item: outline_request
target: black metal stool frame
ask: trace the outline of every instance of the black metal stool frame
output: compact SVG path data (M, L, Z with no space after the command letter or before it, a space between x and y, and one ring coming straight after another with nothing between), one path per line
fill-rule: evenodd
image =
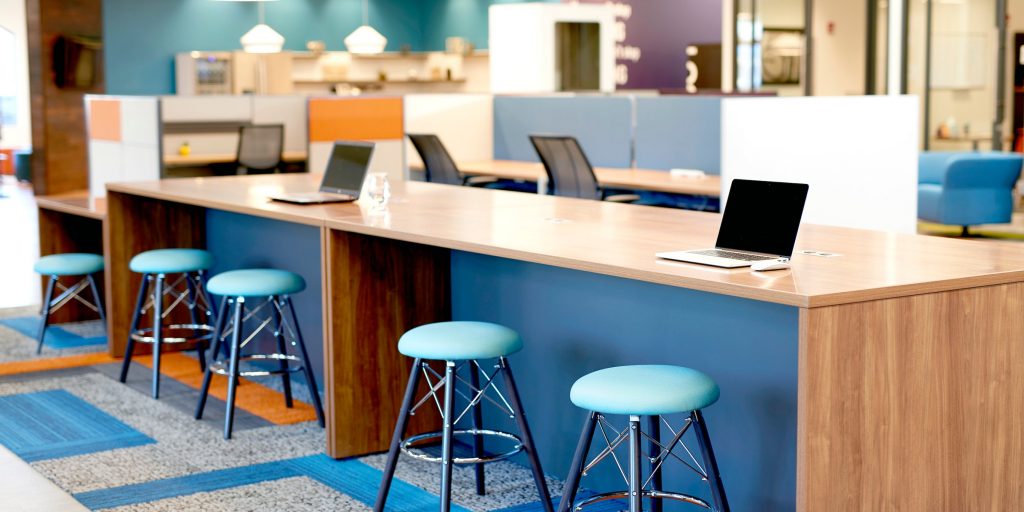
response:
M126 345L125 354L119 379L122 383L126 382L136 342L153 345L153 376L151 394L154 399L159 398L160 382L160 363L163 344L195 343L200 371L206 371L206 348L213 335L214 327L209 323L217 314L213 301L206 289L206 271L200 271L181 273L177 280L169 283L166 274L143 273ZM182 302L189 309L190 323L164 325L163 320ZM151 306L153 310L153 326L149 328L140 328L141 317ZM204 302L204 323L200 323L198 313L200 302ZM191 331L191 335L169 336L170 332L175 330ZM164 299L168 294L174 299L165 308ZM185 291L178 291L176 287L185 282ZM147 294L152 287L152 295Z
M64 286L59 280L59 276L50 274L42 304L40 325L37 336L38 343L36 353L40 354L44 344L45 333L48 327L51 314L58 310L72 300L77 300L98 314L99 318L103 323L104 330L106 330L106 318L96 282L93 274L88 274L70 288ZM91 291L94 303L90 302L79 295L88 287ZM58 286L61 292L57 297L53 296Z
M205 408L213 373L228 377L228 391L223 439L231 439L233 426L235 397L240 376L265 376L281 374L286 407L293 408L290 373L303 370L320 428L325 427L325 419L316 381L292 301L288 295L275 295L269 297L260 305L247 311L245 297L223 297L214 330L211 362L206 366L200 395L195 414L197 420L201 419ZM244 357L241 352L245 345L273 322L273 333L277 343L278 352L273 354L254 354ZM279 362L277 370L240 371L241 359L275 360ZM271 311L270 317L263 320L243 341L242 334L244 322L254 317L269 304ZM299 351L300 356L289 355L287 351L286 328ZM216 361L228 335L232 340L224 347L230 356L225 369L224 361ZM297 362L300 366L291 366L289 362ZM227 319L230 308L231 320Z
M683 427L676 430L661 416L646 416L647 432L641 430L641 416L630 416L628 427L620 432L610 425L603 414L592 411L588 413L570 469L557 512L582 511L586 506L602 501L619 498L628 498L630 512L642 512L644 498L650 498L652 512L662 512L662 500L666 499L685 502L720 512L726 512L730 510L707 428L700 409L690 412ZM669 457L674 458L709 483L712 499L712 504L696 497L662 490L662 467ZM596 495L576 503L576 497L582 477L593 467L609 456L613 459L628 486L628 491L615 491ZM682 441L682 437L692 426L704 464L702 466ZM595 432L598 428L607 446L588 463L587 459ZM624 442L629 442L628 476L620 464L615 449ZM661 428L662 422L673 435L671 441L666 444L661 441ZM691 460L684 460L672 451L681 445ZM644 457L650 465L648 477L644 481L642 461ZM641 448L642 439L647 439L650 456L645 457ZM609 438L608 430L615 434Z
M443 376L431 368L423 358L414 360L392 440L374 508L374 512L383 512L401 451L417 459L440 462L442 467L440 500L442 512L450 512L452 497L452 474L454 464L475 464L476 492L481 495L486 494L484 464L506 459L522 451L527 455L541 502L546 512L552 512L551 499L542 468L522 405L519 393L507 358L499 357L493 373L488 374L476 359L463 362L445 361L445 372ZM432 398L442 416L442 431L404 438L409 419L417 409ZM482 404L485 399L515 419L520 436L482 428ZM484 435L516 441L517 445L509 452L492 456L485 456L483 448ZM442 441L442 456L438 458L415 454L411 450L412 443L440 437ZM473 435L473 457L453 458L454 434ZM457 416L453 410L456 392L469 403ZM426 380L429 390L418 402L414 403L421 377ZM456 430L455 426L469 412L473 424L471 429ZM457 373L461 363L469 366L470 380L466 381ZM494 385L500 372L508 395L507 399ZM459 382L469 387L472 396L467 395L456 387ZM499 401L485 394L492 389L499 396ZM481 374L487 380L481 388L479 379ZM438 398L437 391L443 388L443 401ZM439 380L433 382L431 375Z

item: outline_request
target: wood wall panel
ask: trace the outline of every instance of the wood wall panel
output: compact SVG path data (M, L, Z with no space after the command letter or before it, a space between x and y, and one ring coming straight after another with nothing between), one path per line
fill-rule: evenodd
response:
M26 0L27 38L29 61L33 152L32 159L32 181L37 194L55 194L88 188L88 159L84 107L84 94L102 94L105 90L102 66L102 51L96 53L98 64L95 84L87 89L58 89L54 83L52 49L55 38L60 34L102 37L102 0Z
M798 509L805 511L832 510L861 511L973 511L1020 510L1024 496L1024 283L1009 284L828 307L801 310L800 381L798 432Z
M103 240L106 263L106 299L108 307L108 328L109 336L108 349L111 355L119 357L123 354L141 276L130 271L129 262L134 255L147 250L166 248L206 248L205 208L114 192L107 192L107 220L104 226Z
M326 406L328 410L328 455L338 458L387 450L410 370L412 361L397 352L397 340L405 331L423 324L450 319L450 252L446 249L333 230L325 230L326 311L325 324ZM409 432L421 432L436 429L441 425L435 408L425 407L411 420Z
M40 256L74 252L102 254L102 220L40 208L38 212L40 249ZM51 314L51 324L98 319L97 314L77 301L72 301ZM97 280L97 284L101 289L101 297L105 279L100 275ZM60 280L67 286L73 285L75 278L68 278ZM43 276L41 285L44 291L48 278ZM85 290L84 297L92 301L91 295Z

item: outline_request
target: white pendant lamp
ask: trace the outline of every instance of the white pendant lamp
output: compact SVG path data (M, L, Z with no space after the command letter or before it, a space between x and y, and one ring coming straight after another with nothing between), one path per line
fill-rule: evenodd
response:
M263 1L258 4L259 12L259 23L242 36L240 41L245 52L249 53L260 54L278 53L281 52L285 41L285 38L265 23L265 15Z
M368 0L363 0L363 24L344 39L344 42L348 51L354 54L379 54L383 52L387 43L387 39L379 32L370 26L368 22Z

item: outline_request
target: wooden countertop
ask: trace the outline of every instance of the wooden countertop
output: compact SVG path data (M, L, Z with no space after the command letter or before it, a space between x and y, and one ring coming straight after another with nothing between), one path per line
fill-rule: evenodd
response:
M212 154L199 154L181 155L176 154L165 154L163 157L163 162L165 166L198 166L222 163L230 163L236 160L236 153ZM298 162L307 160L307 153L304 151L287 151L282 154L283 161L288 162Z
M392 199L386 214L374 213L366 203L302 206L270 202L265 198L272 193L316 190L319 175L294 174L184 179L108 185L108 190L348 231L740 297L802 307L816 307L1024 281L1024 252L1019 245L996 242L970 241L812 225L803 225L791 269L761 274L744 269L731 270L660 260L654 256L655 252L713 247L720 217L716 214L415 182L392 182ZM828 251L841 256L824 257L799 254L800 250Z
M721 194L721 181L719 176L711 175L695 178L673 176L667 171L643 169L626 169L595 167L594 172L602 186L609 187L717 197ZM503 160L485 160L485 161L458 163L458 167L463 174L493 176L500 178L536 182L546 175L542 164L534 162Z
M102 220L106 217L106 202L104 198L92 198L88 191L78 191L63 194L43 196L36 196L37 207L49 210Z

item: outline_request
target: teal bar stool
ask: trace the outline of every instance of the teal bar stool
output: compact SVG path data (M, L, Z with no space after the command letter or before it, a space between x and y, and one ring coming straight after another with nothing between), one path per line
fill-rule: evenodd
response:
M220 273L209 280L208 291L223 298L213 337L212 361L206 368L200 396L195 415L197 420L202 418L213 373L228 377L228 391L223 439L230 439L232 434L235 398L239 377L259 377L278 375L282 376L286 407L293 407L290 374L300 371L304 372L311 399L321 428L325 425L324 415L312 366L301 332L291 296L304 290L307 285L302 277L292 272L273 269L244 269ZM269 354L242 353L248 343L271 323L278 352ZM266 308L271 315L260 320L256 328L243 339L244 322L258 318ZM228 335L232 338L226 347L230 357L226 360L218 360L220 349ZM299 356L288 354L286 338L290 338L291 345L298 348ZM245 307L249 299L256 299L256 306L252 308ZM240 367L244 361L250 367L244 370ZM231 319L227 318L231 308Z
M142 274L142 280L135 305L119 381L124 383L127 378L136 343L152 344L153 357L151 394L154 399L159 398L161 352L165 344L195 343L200 371L204 370L206 363L205 351L213 335L213 320L216 316L216 309L212 300L206 291L207 272L213 264L213 257L209 252L199 249L174 248L145 251L133 257L129 264L131 271ZM179 305L188 309L189 323L168 323L167 318ZM140 327L141 319L152 311L152 327Z
M34 267L35 272L48 277L47 284L42 303L40 325L37 336L38 340L37 354L41 353L47 328L51 314L73 300L77 300L96 313L106 329L105 315L98 288L93 275L104 270L104 259L100 255L84 253L67 253L44 256L38 260ZM59 281L61 277L77 277L82 276L78 282L69 288ZM91 291L93 302L90 302L81 295L88 287ZM60 295L54 298L54 293L59 287Z
M650 499L652 511L660 512L663 500L681 501L721 512L727 512L729 508L707 427L701 411L717 401L720 393L717 384L707 375L689 368L664 365L637 365L608 368L591 373L579 379L571 388L570 397L575 405L589 411L565 485L558 512L580 511L588 505L616 498L628 498L630 512L642 512L644 498ZM602 493L576 503L576 496L581 478L596 465L610 456L625 480L629 490ZM712 499L710 504L703 498L662 490L662 466L670 458L677 460L709 484ZM589 463L587 458L594 435L599 428L607 446ZM683 434L692 429L695 435L703 464L682 444ZM619 431L605 418L608 414L629 416L628 427ZM622 468L614 450L624 443L628 443L629 457L627 468ZM686 414L685 424L675 430L663 417L672 414ZM668 442L662 442L660 430L663 423L673 435ZM643 457L650 462L650 470L645 480L642 464ZM673 452L678 445L684 447L686 459ZM641 443L646 439L650 456L642 454ZM646 417L647 432L640 428L641 417Z
M399 340L398 349L401 354L414 359L411 372L395 429L374 510L383 512L400 453L416 459L441 463L441 511L448 512L451 506L453 464L475 464L476 490L479 495L485 494L484 464L506 459L524 451L528 457L541 503L547 512L552 511L549 492L507 357L521 350L523 343L518 333L504 326L483 322L453 321L423 325L406 332ZM443 430L404 438L410 416L426 403L436 403L441 414ZM515 419L520 435L482 428L482 404L485 399L503 413ZM495 455L485 455L483 447L484 436L505 440L515 445L507 452ZM453 457L453 444L455 435L473 437L473 457ZM433 457L413 450L414 444L441 438L442 457ZM430 388L427 395L414 404L421 376ZM456 392L469 402L461 412L455 413L454 406ZM432 368L427 362L432 360L446 363L443 375ZM459 429L456 424L469 413L473 427ZM498 360L489 374L479 360ZM507 396L497 387L499 374L503 381ZM463 367L470 373L468 381L458 374ZM461 382L467 392L456 389ZM436 395L443 387L443 398Z

